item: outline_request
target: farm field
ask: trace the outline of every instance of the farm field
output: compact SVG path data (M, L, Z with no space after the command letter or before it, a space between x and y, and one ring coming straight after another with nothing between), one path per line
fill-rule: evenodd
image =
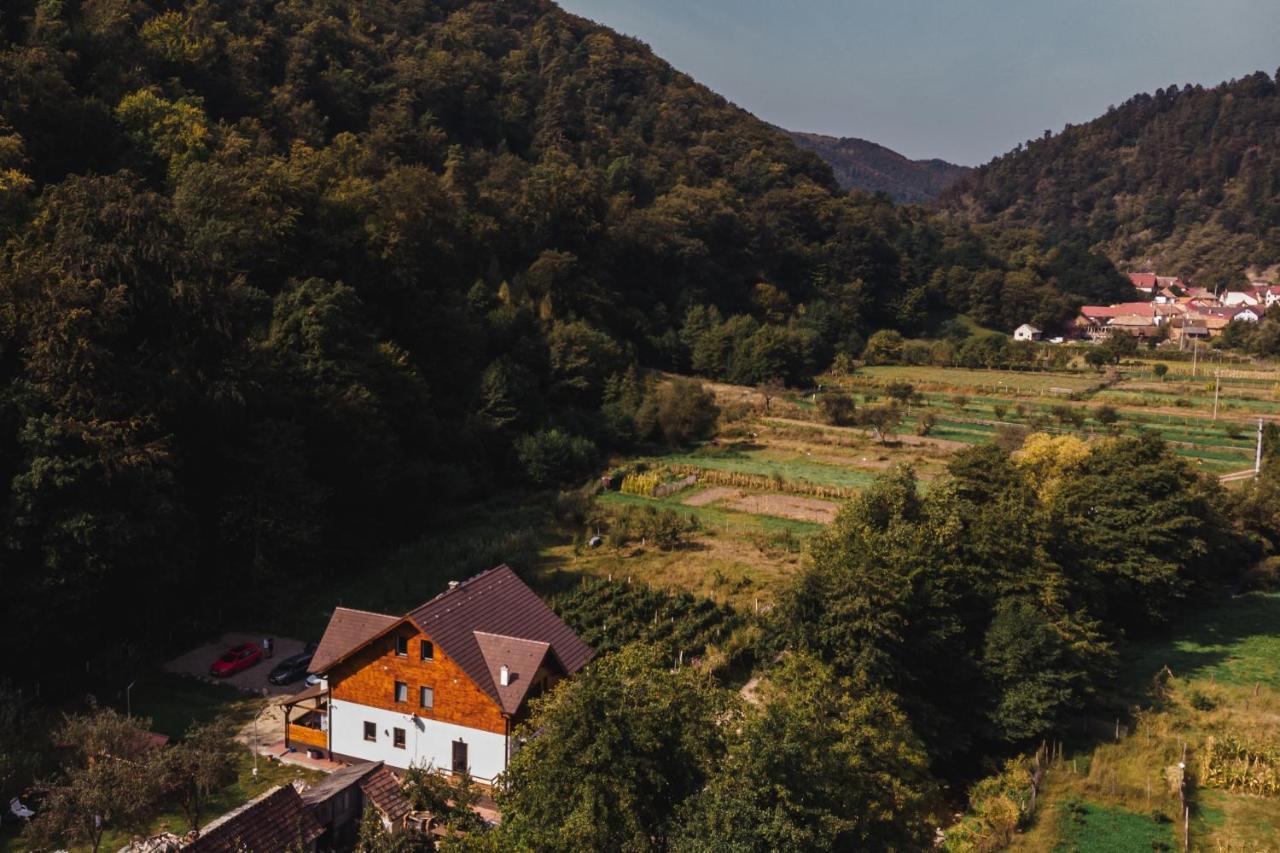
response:
M918 393L924 410L932 413L936 424L928 435L969 444L987 440L1002 422L1056 432L1072 432L1086 437L1139 429L1152 430L1175 445L1176 451L1208 473L1223 474L1251 467L1257 419L1280 416L1280 371L1224 367L1214 419L1214 377L1205 372L1218 367L1201 364L1193 380L1189 362L1163 362L1170 372L1163 382L1153 372L1154 361L1138 360L1122 364L1114 377L1090 369L1030 372L901 366L864 367L852 375L829 381L856 395L882 395L891 383L911 383ZM1100 422L1097 411L1105 405L1113 410L1114 424ZM1062 412L1075 412L1076 423L1063 420ZM909 417L902 430L911 429L917 421Z
M554 564L594 574L635 574L659 585L725 597L737 605L769 596L772 585L788 574L803 541L831 520L842 503L895 465L911 464L925 489L960 448L993 440L1002 429L1019 428L1077 435L1087 439L1140 430L1157 432L1197 469L1209 475L1224 475L1252 468L1257 417L1280 417L1280 372L1224 364L1216 421L1213 417L1213 386L1202 373L1221 366L1197 364L1198 375L1192 379L1190 362L1168 361L1164 382L1154 374L1155 359L1134 359L1110 376L1091 369L1031 372L914 366L863 367L850 376L823 378L824 388L840 387L860 406L884 402L890 383L910 383L915 393L897 430L882 444L866 428L835 426L819 421L816 391L790 392L767 401L757 388L706 382L726 415L717 438L692 451L617 459L614 464L660 472L669 482L695 474L698 484L661 497L605 491L597 499L601 507L668 510L697 520L700 530L678 554L640 546L624 553L554 551ZM755 546L772 538L793 540L771 555ZM742 582L750 595L729 592L730 585ZM769 566L783 558L782 572Z
M1275 851L1280 834L1280 791L1260 795L1240 789L1206 749L1210 739L1235 739L1274 756L1280 728L1280 594L1252 593L1209 608L1161 637L1129 648L1112 704L1128 711L1116 711L1121 739L1102 734L1112 723L1100 720L1093 743L1069 735L1063 761L1053 763L1046 774L1038 817L1009 849L1019 851L1064 850L1098 853L1144 849L1182 849L1184 826L1178 797L1169 790L1168 775L1186 753L1192 850ZM1254 790L1263 791L1262 777L1273 770L1266 757L1254 760Z

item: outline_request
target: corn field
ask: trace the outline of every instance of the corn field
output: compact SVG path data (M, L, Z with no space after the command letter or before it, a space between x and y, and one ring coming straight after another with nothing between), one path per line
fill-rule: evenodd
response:
M1234 733L1208 737L1201 750L1199 780L1201 786L1254 795L1271 797L1280 796L1280 744L1270 740L1256 741Z
M858 495L858 488L821 484L804 481L788 480L778 476L769 476L711 469L690 465L676 465L671 468L676 473L682 475L695 475L699 483L786 494L817 497L835 500L848 500Z
M625 494L647 497L653 497L663 478L662 473L658 471L651 471L642 473L633 473L626 476L621 483L620 491Z

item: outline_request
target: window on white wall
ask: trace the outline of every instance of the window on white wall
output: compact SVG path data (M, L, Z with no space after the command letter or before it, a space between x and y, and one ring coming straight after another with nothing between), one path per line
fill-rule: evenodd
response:
M363 725L363 732L364 740L372 742L376 742L377 738L377 732L376 725L372 722L365 721Z
M395 748L404 749L406 745L406 733L404 728L393 728L393 745Z

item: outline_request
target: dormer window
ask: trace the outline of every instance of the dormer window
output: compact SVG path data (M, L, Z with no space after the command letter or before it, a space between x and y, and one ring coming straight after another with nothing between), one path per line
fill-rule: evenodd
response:
M397 636L395 639L395 652L397 656L406 657L408 656L408 638L403 636Z
M434 647L432 642L424 639L420 641L420 660L425 661L430 661L434 659Z

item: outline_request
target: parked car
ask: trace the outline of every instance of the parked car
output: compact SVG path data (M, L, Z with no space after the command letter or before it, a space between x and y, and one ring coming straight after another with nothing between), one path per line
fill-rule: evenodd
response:
M226 678L260 663L263 658L263 651L258 645L251 643L246 643L231 648L216 660L210 668L210 674L215 677Z
M313 653L305 651L287 658L276 665L268 675L269 682L278 685L289 684L305 676L313 656Z

